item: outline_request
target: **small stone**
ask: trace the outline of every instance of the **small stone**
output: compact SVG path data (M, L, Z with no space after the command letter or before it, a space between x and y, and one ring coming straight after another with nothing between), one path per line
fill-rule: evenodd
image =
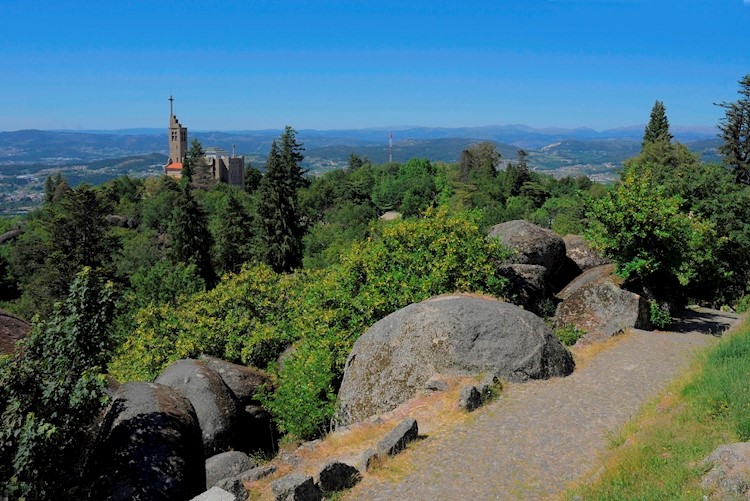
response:
M425 383L424 388L429 391L445 391L448 389L448 385L445 381L438 379L430 379Z
M408 443L418 438L418 425L416 419L410 418L403 421L377 444L377 449L380 454L387 455L396 455L404 449Z
M459 399L459 407L464 410L471 412L482 405L482 395L477 387L473 385L463 386L460 392Z
M269 465L260 466L246 471L237 476L244 482L256 481L272 474L277 470L276 466L272 464L267 464Z
M354 466L338 461L332 461L325 465L317 475L319 488L324 492L333 492L351 488L362 480L361 474Z
M246 501L248 497L248 493L241 478L237 476L238 477L227 478L218 482L215 486L227 492L231 493L234 497L235 501Z
M276 501L319 501L323 498L320 490L315 484L311 476L298 473L293 473L280 478L272 483L271 487Z

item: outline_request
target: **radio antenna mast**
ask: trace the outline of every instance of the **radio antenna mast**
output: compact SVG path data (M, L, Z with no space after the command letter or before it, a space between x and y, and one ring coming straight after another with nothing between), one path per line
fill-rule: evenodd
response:
M393 162L392 157L392 150L393 136L392 131L390 131L389 140L389 163L391 163Z

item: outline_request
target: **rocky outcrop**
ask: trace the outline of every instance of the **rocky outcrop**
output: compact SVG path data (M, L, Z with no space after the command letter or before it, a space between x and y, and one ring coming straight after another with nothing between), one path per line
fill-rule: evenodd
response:
M555 325L559 327L572 325L587 333L577 342L584 343L605 340L630 328L650 328L650 310L648 302L639 295L621 289L617 284L617 280L611 273L613 269L610 264L587 271L558 294L562 301L558 306L555 318Z
M20 228L15 228L4 233L0 235L0 245L15 240L23 234L23 230Z
M537 308L541 301L550 297L550 292L547 277L547 268L538 265L524 264L510 264L499 267L499 273L508 280L506 291L507 297L511 298L512 302L529 310L538 313Z
M323 493L329 493L351 488L359 482L362 477L359 471L354 467L346 463L339 461L331 461L324 465L317 475L318 485L320 489Z
M204 362L196 360L186 359L174 362L157 378L156 382L177 389L185 395L194 407L200 424L203 438L204 450L207 457L229 450L235 447L238 441L237 432L241 409L239 402L219 374Z
M89 475L92 479L91 499L122 501L137 499L161 500L190 499L205 491L205 481L202 439L198 419L191 403L179 392L169 387L158 384L136 382L122 385L118 390L101 423L96 444L89 465Z
M563 376L571 373L574 367L572 357L539 317L514 305L491 299L460 295L438 297L408 306L386 317L375 324L357 340L347 361L339 394L339 417L341 424L353 423L373 415L391 410L415 395L435 374L454 374L473 375L487 371L512 381Z
M271 451L276 449L279 434L272 420L272 416L262 407L260 402L255 397L256 393L263 387L273 391L273 384L269 374L256 368L231 363L215 357L203 355L200 360L217 372L239 402L241 409L237 431L237 448L248 451L255 450Z
M134 229L138 227L138 222L134 219L119 215L107 215L106 219L109 225L125 228Z
M711 499L750 499L750 443L736 443L728 445L723 445L714 450L710 455L703 460L703 465L712 468L702 477L701 486L711 492Z
M593 249L583 237L576 235L567 235L563 238L566 249L566 255L578 268L580 272L584 272L592 268L611 263L608 259L602 256Z
M566 255L566 249L563 239L550 230L538 226L524 220L507 221L494 226L488 231L488 236L499 239L502 244L517 252L516 256L510 259L513 264L525 264L542 266L546 268L549 276L554 275L562 265Z
M27 336L31 330L32 326L27 322L22 319L0 309L0 354L14 354L16 343Z
M320 490L313 480L311 476L298 473L293 473L280 478L272 483L272 491L277 501L317 501L323 498Z
M206 485L209 488L215 485L220 481L231 477L235 477L257 466L256 462L250 459L248 455L239 451L228 451L211 457L207 459L205 463Z
M608 264L595 267L590 269L577 277L558 293L556 295L559 299L564 300L583 287L595 283L600 283L606 281L614 281L613 276L615 269L614 265L610 264Z

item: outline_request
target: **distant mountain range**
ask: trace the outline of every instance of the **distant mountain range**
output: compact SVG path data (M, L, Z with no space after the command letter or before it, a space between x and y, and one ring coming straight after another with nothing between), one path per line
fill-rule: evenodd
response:
M356 153L378 164L388 161L388 135L393 132L393 161L404 161L413 157L425 157L435 161L455 162L463 149L473 143L485 140L495 142L505 161L514 159L517 149L524 148L529 154L529 161L533 168L561 173L580 173L598 176L612 172L626 159L638 153L644 127L640 125L599 131L588 128L532 128L522 125L451 128L405 127L340 130L300 130L297 137L305 145L305 165L314 173L344 166L351 153ZM53 167L86 166L95 162L159 153L165 155L168 149L166 128L141 128L137 129L75 131L65 130L48 131L26 130L0 133L0 174L35 171ZM190 131L189 138L200 140L205 147L214 146L231 151L233 146L255 165L262 166L272 141L280 136L281 130L211 131ZM686 144L709 161L717 160L718 131L715 127L697 126L693 127L673 126L672 131L676 139Z

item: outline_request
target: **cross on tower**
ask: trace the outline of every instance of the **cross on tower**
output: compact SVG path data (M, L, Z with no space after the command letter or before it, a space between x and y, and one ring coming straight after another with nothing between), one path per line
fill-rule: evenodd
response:
M169 99L170 103L170 116L174 115L173 114L173 98L171 94Z

